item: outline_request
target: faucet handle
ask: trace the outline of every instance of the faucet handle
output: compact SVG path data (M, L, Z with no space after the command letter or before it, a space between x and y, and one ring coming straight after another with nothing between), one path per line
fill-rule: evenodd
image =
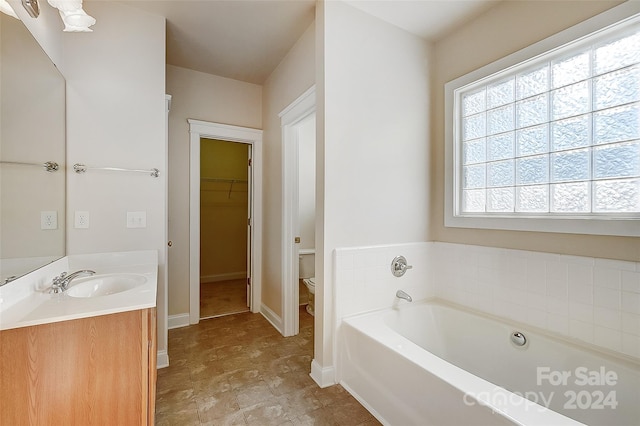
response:
M391 271L394 276L399 277L403 276L408 269L412 269L413 267L412 265L408 265L405 256L398 256L393 259L391 266Z
M49 293L55 294L60 293L63 291L63 278L59 277L55 277L50 288Z
M64 287L65 279L67 275L67 272L62 272L60 275L53 278L53 281L49 292L55 294L60 293L64 291Z

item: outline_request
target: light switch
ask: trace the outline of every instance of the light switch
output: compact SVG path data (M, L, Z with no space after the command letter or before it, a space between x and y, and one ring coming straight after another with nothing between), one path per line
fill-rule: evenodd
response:
M146 211L138 211L136 212L127 212L127 222L126 224L127 228L146 228Z
M58 228L57 221L57 211L41 211L41 230L54 230Z

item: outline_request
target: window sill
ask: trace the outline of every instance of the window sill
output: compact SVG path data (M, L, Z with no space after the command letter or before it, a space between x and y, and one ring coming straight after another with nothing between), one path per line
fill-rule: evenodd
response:
M453 216L450 211L445 213L445 227L487 229L521 231L544 232L579 234L621 236L640 237L640 219L609 219L591 218L525 217L507 217L503 216L493 217L461 216Z

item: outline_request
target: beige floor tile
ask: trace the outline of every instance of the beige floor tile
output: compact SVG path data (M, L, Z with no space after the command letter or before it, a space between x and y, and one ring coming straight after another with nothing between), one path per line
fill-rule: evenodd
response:
M292 422L297 426L335 426L334 419L331 412L328 408L320 408L304 414L293 419Z
M201 426L243 426L247 425L243 411L237 411L231 414L209 421L205 421L201 422Z
M254 404L242 410L247 424L262 426L291 424L291 422L287 412L277 399L273 398L257 404Z
M338 384L321 390L308 375L313 354L313 319L301 306L299 335L284 339L261 314L242 313L205 320L196 325L169 331L169 349L170 367L158 371L156 402L156 425L168 426L211 425L219 426L228 425L286 425L293 426L316 425L349 426L371 426L379 424L358 402Z
M172 410L156 411L156 425L169 426L189 426L191 425L196 426L200 425L200 421L197 408L195 401L189 401L183 405L172 405Z
M235 390L237 401L241 408L246 408L254 405L258 402L273 399L275 395L272 393L271 389L266 382L260 380L259 382L250 384L241 388Z
M246 295L246 278L237 280L233 280L205 283L200 283L200 314L201 318L206 318L248 311Z
M219 374L221 375L205 376L199 377L191 382L195 395L199 397L204 397L226 392L231 391L231 386L225 374Z
M227 392L225 393L218 393L214 395L203 398L196 398L196 402L198 409L199 417L201 422L205 423L230 416L239 412L240 411L240 407L237 402L235 394L232 392Z

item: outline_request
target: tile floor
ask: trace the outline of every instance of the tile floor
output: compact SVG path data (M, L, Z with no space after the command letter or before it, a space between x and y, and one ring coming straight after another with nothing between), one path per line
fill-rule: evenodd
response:
M248 311L246 292L246 277L238 280L233 280L205 283L200 283L200 318L208 318L235 313L244 312Z
M300 313L300 335L284 338L268 322L262 315L248 312L205 320L196 325L169 331L169 347L170 367L158 370L156 408L156 425L266 425L311 425L372 426L380 423L339 385L320 389L308 375L313 352L313 319L301 306Z

